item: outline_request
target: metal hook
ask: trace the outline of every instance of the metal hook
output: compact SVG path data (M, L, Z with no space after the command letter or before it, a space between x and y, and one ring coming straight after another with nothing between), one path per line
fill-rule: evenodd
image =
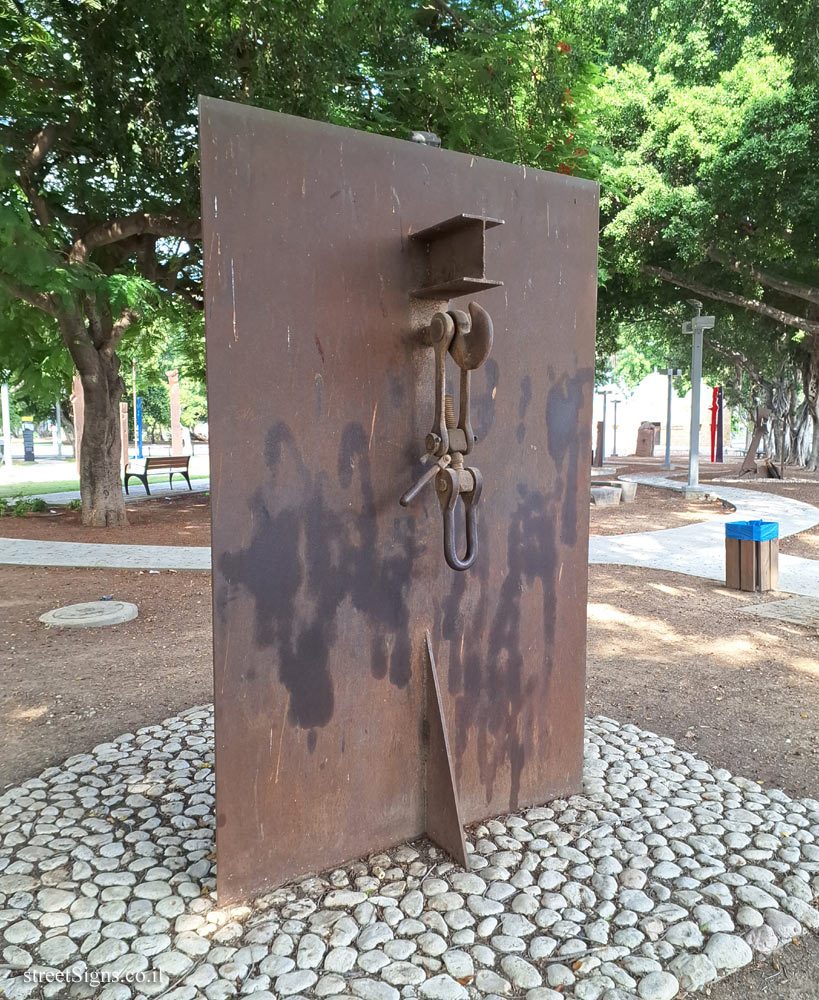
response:
M470 388L471 372L482 365L490 353L493 339L493 325L489 314L475 302L469 302L468 312L457 310L435 313L425 332L426 343L434 349L434 389L435 411L433 426L425 441L427 455L437 460L400 499L401 506L407 506L434 476L442 511L445 561L453 570L462 571L470 568L476 560L478 547L477 526L477 505L482 491L482 477L477 468L464 468L464 456L471 453L475 440L470 419ZM446 394L446 355L450 353L460 369L459 417L456 423L453 398ZM460 496L464 505L466 533L466 551L463 560L457 555L455 540L455 509Z
M468 304L469 316L459 310L454 310L451 315L455 318L455 329L449 351L461 370L474 370L481 366L490 354L493 342L493 322L487 311L477 303L473 301Z
M477 506L482 490L482 477L480 471L474 467L464 471L472 476L473 486L471 490L459 493L460 477L459 471L449 468L441 470L438 479L439 499L442 507L443 527L443 544L445 559L450 568L457 571L464 571L470 568L476 560L478 548L477 527ZM455 544L455 510L459 496L463 503L465 514L466 538L466 551L463 559L458 557Z

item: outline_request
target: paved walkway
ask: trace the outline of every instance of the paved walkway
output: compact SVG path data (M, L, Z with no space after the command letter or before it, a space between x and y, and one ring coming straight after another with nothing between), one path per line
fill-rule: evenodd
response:
M211 570L210 546L172 546L44 541L25 539L0 538L0 564L14 565L94 567L143 569Z
M724 580L724 520L715 519L670 529L613 536L593 536L590 540L589 562L596 564L630 565L670 571L713 580ZM22 565L194 570L210 571L210 548L201 546L162 546L59 542L0 538L0 564ZM717 487L713 492L735 505L737 510L725 520L743 520L761 518L778 521L782 537L806 530L819 523L819 508L790 498L744 489ZM819 598L819 561L780 554L780 591ZM643 484L681 490L682 483L659 476L627 475L620 478ZM207 488L208 480L200 480L202 490Z
M204 493L210 490L210 482L209 478L191 480L192 491L188 491L187 486L181 479L177 478L173 489L161 483L150 483L151 495L147 495L142 484L134 480L129 486L131 493L125 497L127 503L147 499L153 499L171 494L178 495L184 492ZM48 505L65 505L71 501L80 499L80 492L79 490L54 493L45 493L41 494L22 491L21 495L30 498L41 497Z
M590 540L589 562L593 563L626 565L665 570L708 579L724 580L724 525L727 520L767 519L779 521L781 538L806 530L819 523L819 508L787 497L761 493L753 490L717 486L708 490L735 505L737 510L726 518L694 523L676 528L614 536L593 536ZM779 558L779 591L819 597L819 561L781 554ZM685 484L659 476L640 475L622 475L622 479L646 485L681 490Z

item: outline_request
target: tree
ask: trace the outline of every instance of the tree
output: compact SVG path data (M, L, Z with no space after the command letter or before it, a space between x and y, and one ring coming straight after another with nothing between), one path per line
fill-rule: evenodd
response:
M463 5L388 0L256 3L251 0L170 0L152 5L136 0L13 0L0 11L0 94L3 100L0 200L0 339L23 342L34 329L44 342L56 335L82 378L86 403L80 474L84 524L104 526L126 523L119 471L120 350L175 301L202 308L196 101L199 92L304 116L403 136L421 124L441 133L450 145L575 172L593 169L580 97L588 83L587 67L560 36L560 21L536 4L504 6L484 0ZM22 308L39 315L18 327L13 320Z
M654 70L635 62L609 69L599 92L599 125L609 145L618 152L603 169L604 202L603 254L612 264L612 279L603 298L605 308L644 305L659 310L687 293L716 303L717 323L709 348L764 385L775 357L781 387L765 391L790 395L794 367L799 371L804 402L802 425L811 427L811 445L804 457L810 468L819 468L819 244L815 224L819 207L819 185L813 168L819 154L819 134L816 129L819 95L816 85L796 78L792 58L778 53L763 37L744 36L734 65L713 70L717 57L711 40L705 35L688 34L689 59L680 65L673 41L658 57ZM704 68L701 82L691 78L690 63Z

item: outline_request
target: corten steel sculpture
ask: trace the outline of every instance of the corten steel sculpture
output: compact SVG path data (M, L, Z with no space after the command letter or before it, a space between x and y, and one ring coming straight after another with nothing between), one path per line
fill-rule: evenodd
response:
M221 903L246 898L290 879L426 833L464 863L463 824L577 790L582 767L589 462L596 282L597 187L588 182L203 98L200 109L212 494L218 882Z

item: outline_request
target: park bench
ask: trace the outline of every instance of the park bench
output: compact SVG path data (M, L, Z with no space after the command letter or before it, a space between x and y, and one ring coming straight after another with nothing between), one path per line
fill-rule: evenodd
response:
M148 474L167 471L169 475L169 484L172 489L173 474L181 474L187 482L190 490L192 489L189 473L190 456L158 456L156 457L145 457L144 466L141 472L133 470L130 465L126 466L123 483L126 494L129 494L128 480L132 477L139 479L143 484L148 495L151 495L148 481Z

